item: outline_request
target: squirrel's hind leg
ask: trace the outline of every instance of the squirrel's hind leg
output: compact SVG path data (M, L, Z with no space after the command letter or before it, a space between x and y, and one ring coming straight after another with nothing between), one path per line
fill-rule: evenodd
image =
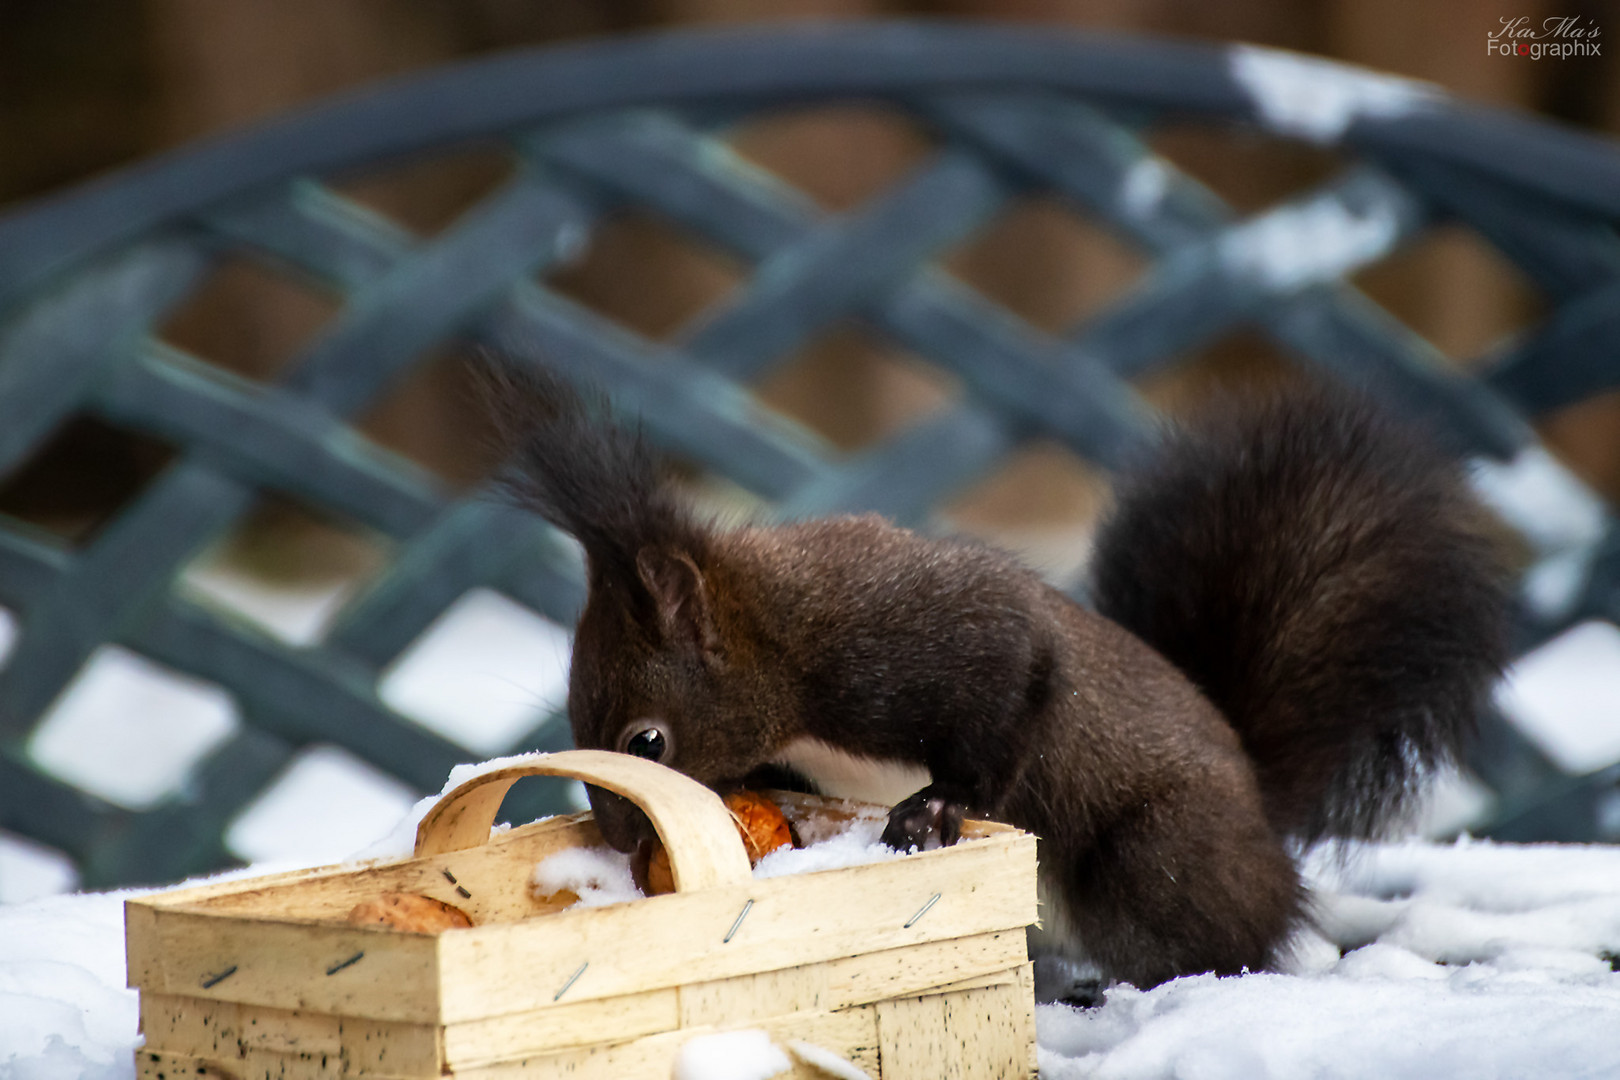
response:
M1223 783L1192 783L1146 800L1082 841L1055 829L1042 838L1040 857L1043 875L1042 918L1048 928L1039 949L1094 963L1104 983L1123 980L1143 989L1174 977L1212 971L1224 975L1271 968L1306 915L1304 892L1294 861L1264 819L1257 796L1244 799Z

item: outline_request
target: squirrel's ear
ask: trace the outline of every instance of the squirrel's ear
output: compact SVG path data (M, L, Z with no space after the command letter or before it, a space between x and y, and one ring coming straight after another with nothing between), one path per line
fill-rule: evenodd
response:
M694 560L686 553L649 546L641 549L636 558L638 576L655 603L660 631L666 642L673 645L694 648L707 658L719 656L721 645L704 576Z

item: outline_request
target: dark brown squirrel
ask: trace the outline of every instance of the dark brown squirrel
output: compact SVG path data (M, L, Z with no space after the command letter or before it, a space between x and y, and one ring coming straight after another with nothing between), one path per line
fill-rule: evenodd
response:
M568 704L575 744L651 757L723 791L785 766L815 786L817 762L923 766L922 788L894 805L883 839L896 848L954 843L964 814L1012 823L1039 836L1043 929L1032 934L1033 950L1101 979L1148 986L1179 975L1275 966L1309 907L1291 852L1320 839L1377 837L1408 808L1425 775L1457 754L1505 657L1507 589L1483 516L1454 461L1356 393L1318 385L1234 405L1167 437L1138 465L1116 478L1116 504L1095 542L1091 612L1005 554L967 540L928 538L868 515L726 530L697 518L667 483L640 437L604 422L551 376L493 370L488 395L517 451L514 497L582 543L589 589L574 641ZM625 800L593 788L589 795L604 837L624 851L651 837L650 822Z

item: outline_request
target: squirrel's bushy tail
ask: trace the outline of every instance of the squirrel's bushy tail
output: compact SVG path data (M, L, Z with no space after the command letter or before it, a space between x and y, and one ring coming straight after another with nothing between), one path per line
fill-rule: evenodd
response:
M1116 508L1101 530L1093 566L1097 608L1169 658L1224 712L1256 764L1269 818L1280 834L1303 839L1377 836L1405 807L1424 773L1458 753L1505 659L1507 588L1495 549L1459 465L1358 395L1318 385L1226 411L1168 436L1154 457L1118 480Z

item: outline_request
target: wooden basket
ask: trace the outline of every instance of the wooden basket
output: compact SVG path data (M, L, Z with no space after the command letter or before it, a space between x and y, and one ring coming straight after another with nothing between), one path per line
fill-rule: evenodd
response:
M333 867L183 889L126 902L129 983L139 989L144 1048L136 1052L143 1080L193 1077L525 1077L668 1078L681 1046L697 1035L758 1027L784 1046L796 1039L832 1051L882 1080L1034 1076L1033 994L1023 928L1036 919L1035 839L1008 826L969 821L957 846L856 867L755 880L728 812L714 793L672 770L626 755L570 750L478 775L444 797L420 824L414 857L390 863ZM602 843L589 813L543 821L491 837L493 819L511 783L529 774L572 777L623 794L645 809L670 853L677 892L604 907L566 910L531 893L529 879L535 863L561 849ZM384 892L419 893L453 904L471 917L474 926L429 934L347 924L350 908ZM834 811L849 804L800 796L789 815ZM793 1076L825 1075L801 1060Z

